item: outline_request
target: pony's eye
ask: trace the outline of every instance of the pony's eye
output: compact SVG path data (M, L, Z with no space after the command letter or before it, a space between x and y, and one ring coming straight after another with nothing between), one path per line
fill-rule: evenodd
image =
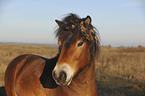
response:
M78 47L81 47L82 46L84 42L79 42L78 45Z

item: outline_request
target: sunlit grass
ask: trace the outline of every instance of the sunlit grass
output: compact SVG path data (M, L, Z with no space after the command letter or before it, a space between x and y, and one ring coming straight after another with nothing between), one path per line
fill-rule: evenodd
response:
M99 87L98 94L102 96L115 96L144 96L145 94L145 58L145 48L141 47L135 48L127 48L123 47L117 48L106 47L102 47L101 50L100 58L99 59L97 63L96 61L96 81Z

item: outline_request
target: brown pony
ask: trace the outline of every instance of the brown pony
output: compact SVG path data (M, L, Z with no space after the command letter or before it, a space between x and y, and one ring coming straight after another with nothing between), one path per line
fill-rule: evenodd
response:
M19 56L14 59L8 66L6 70L4 79L5 81L5 85L7 96L97 96L97 88L95 80L95 61L96 57L99 53L99 41L93 26L91 24L91 19L89 15L85 18L80 19L77 15L73 14L70 14L70 15L66 17L61 21L56 20L59 26L58 31L57 29L57 34L59 46L59 52L57 56L51 59L48 59L40 56L28 54Z

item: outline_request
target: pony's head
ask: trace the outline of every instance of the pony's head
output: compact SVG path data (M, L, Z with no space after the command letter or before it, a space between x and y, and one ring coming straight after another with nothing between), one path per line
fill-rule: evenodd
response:
M59 57L56 65L52 73L54 79L58 85L69 85L71 82L74 76L75 76L82 70L91 63L92 58L94 58L99 50L99 41L93 26L91 24L91 20L90 16L88 16L85 18L80 18L74 14L70 14L70 15L64 18L63 21L60 21L56 20L56 21L59 26L58 31L57 29L57 34L59 46Z

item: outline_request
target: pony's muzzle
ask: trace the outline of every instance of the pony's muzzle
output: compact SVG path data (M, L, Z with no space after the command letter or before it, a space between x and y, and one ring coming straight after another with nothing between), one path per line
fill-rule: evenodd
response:
M73 74L73 72L72 72L70 67L69 66L65 64L66 65L62 65L58 67L58 66L55 67L52 73L52 75L55 81L58 85L67 85L68 86L71 82Z
M53 73L53 77L58 85L62 85L66 82L67 76L65 72L63 71L59 73L56 73L56 71L53 71L52 75Z

